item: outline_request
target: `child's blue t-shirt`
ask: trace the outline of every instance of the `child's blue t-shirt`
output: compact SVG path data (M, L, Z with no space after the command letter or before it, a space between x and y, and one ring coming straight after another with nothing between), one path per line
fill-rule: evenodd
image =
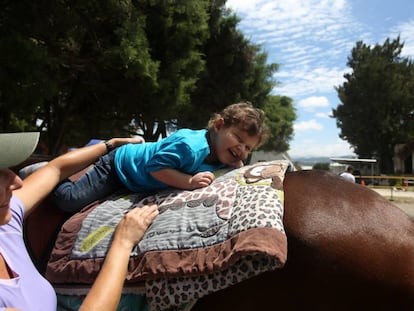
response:
M184 173L192 175L204 171L214 171L225 166L221 165L211 165L204 163L205 160L210 153L210 147L207 140L207 130L201 130L181 129L171 135L157 142L152 142L140 144L130 144L124 145L118 148L115 155L115 167L118 175L122 183L130 190L136 192L148 192L155 191L167 188L169 186L152 177L149 173L155 171L167 168L176 169Z

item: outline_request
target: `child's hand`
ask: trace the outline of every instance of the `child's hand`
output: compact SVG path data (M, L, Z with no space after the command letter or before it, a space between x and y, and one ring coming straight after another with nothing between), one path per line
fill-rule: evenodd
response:
M206 187L211 184L215 177L211 172L205 171L207 172L201 172L196 174L190 178L190 184L192 188L192 189L203 188L201 187Z

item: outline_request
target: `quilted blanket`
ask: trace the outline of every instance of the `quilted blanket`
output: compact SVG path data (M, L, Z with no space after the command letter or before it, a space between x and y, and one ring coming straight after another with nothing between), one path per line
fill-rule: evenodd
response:
M155 202L159 205L160 213L131 254L126 286L139 287L145 292L151 310L164 310L187 303L266 271L281 268L286 261L287 245L283 224L283 178L289 164L286 160L259 163L227 172L216 178L210 186L192 191L176 190L171 189L153 194L119 193L72 216L62 227L57 239L47 266L46 277L54 284L91 284L97 276L111 242L114 228L127 210L139 207L148 202Z

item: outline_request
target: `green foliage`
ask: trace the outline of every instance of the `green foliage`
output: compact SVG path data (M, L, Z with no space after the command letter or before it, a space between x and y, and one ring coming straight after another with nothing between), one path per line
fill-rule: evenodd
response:
M341 129L340 137L348 141L360 157L368 158L375 157L380 158L381 171L385 173L392 173L392 160L395 144L404 143L414 138L412 133L414 112L414 68L411 60L400 56L403 45L399 37L391 42L388 38L383 44L372 47L361 42L357 42L351 53L347 64L352 68L352 73L345 74L346 81L336 89L341 102L336 109L333 109L333 115L336 119L337 125Z
M281 152L287 151L289 148L288 141L292 138L293 132L293 123L296 118L296 113L291 99L284 96L274 96L270 95L267 98L263 107L266 117L266 123L270 131L270 136L266 144L261 148L268 151L275 150Z
M3 130L15 131L26 130L35 130L34 122L36 113L42 103L52 97L57 91L57 87L55 83L49 80L47 73L42 70L45 66L51 65L52 61L48 56L42 43L32 39L26 39L17 34L0 36L0 59L2 60L0 64L0 105L1 109L0 126ZM15 117L19 116L20 120Z
M296 170L302 170L302 167L300 163L296 161L293 163L293 164Z
M270 94L276 83L272 77L278 68L277 64L267 64L267 54L261 50L260 46L251 44L237 28L239 18L232 12L224 8L225 1L218 2L214 1L209 8L209 30L210 36L203 49L205 52L206 68L201 74L197 83L197 87L191 98L191 109L184 112L179 120L179 126L192 127L204 127L212 113L219 111L229 104L241 101L250 101L256 106L267 110L271 113L276 110L274 114L267 119L273 135L264 149L268 150L284 151L288 149L288 141L291 137L288 128L279 129L278 125L283 126L282 115L290 115L284 111L279 102L274 104L280 108L271 107L274 100ZM279 116L275 116L278 112L282 112ZM286 123L292 122L289 118ZM270 106L265 109L266 105Z
M329 171L330 167L330 163L320 162L316 163L312 166L312 169L319 170L325 170Z
M131 119L131 114L137 110L136 100L129 90L147 89L149 85L154 84L157 64L152 62L145 43L146 39L143 26L139 24L140 16L128 1L103 2L99 1L65 2L52 0L47 2L16 1L8 3L2 26L2 38L12 30L12 39L21 38L22 43L33 42L32 46L27 51L28 55L42 55L33 61L34 66L27 66L27 57L20 55L25 52L24 44L10 46L11 50L5 50L6 46L1 43L2 54L14 55L18 58L16 63L22 62L23 72L35 77L34 89L45 91L35 93L24 90L20 93L31 97L22 104L29 110L17 112L24 119L27 112L35 111L37 115L31 123L41 118L46 131L43 137L49 147L49 153L56 154L64 139L68 144L79 145L87 141L90 137L119 135ZM10 110L16 100L23 102L14 94L7 96L8 90L13 90L1 79L0 90L2 95L1 103ZM26 76L12 67L15 76L9 74L10 83L20 85ZM130 39L130 45L127 49L124 43ZM135 58L124 56L135 54ZM133 69L137 74L130 74ZM25 104L30 101L30 105Z
M289 98L269 95L276 83L272 76L278 68L278 64L267 64L267 55L259 45L251 44L237 28L239 18L224 7L225 1L187 0L101 1L97 0L67 1L56 0L42 1L19 0L1 3L0 12L0 124L2 131L42 130L42 140L52 155L59 153L63 145L81 146L91 138L105 138L140 134L148 141L155 140L178 127L188 126L199 128L204 127L211 114L234 102L248 100L268 113L268 122L272 132L271 143L265 146L269 150L286 151L292 132L292 124L295 114Z

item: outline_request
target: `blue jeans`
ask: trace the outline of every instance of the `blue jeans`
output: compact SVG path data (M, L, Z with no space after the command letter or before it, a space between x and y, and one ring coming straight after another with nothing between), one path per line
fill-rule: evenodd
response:
M84 175L76 181L74 183L68 179L59 184L52 193L52 198L57 207L68 212L77 212L87 205L95 201L102 199L107 196L112 194L118 190L125 188L117 175L114 163L116 149L99 158L92 168Z

